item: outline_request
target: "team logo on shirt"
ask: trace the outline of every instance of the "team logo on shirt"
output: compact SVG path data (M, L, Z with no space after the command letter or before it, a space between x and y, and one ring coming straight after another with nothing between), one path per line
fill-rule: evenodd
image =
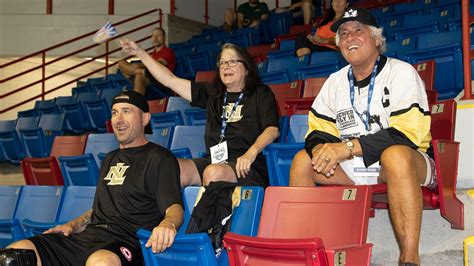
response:
M106 184L108 185L122 185L126 177L125 174L126 170L131 166L125 166L124 163L117 163L117 165L115 166L110 167L110 169L107 175L104 179L105 180L110 180L110 182Z
M340 130L343 130L348 128L353 127L357 125L357 121L355 118L355 114L353 109L351 108L349 109L341 110L341 111L337 113L336 118L337 123Z
M232 117L229 117L233 107L234 107L234 103L229 103L225 106L224 107L224 111L225 117L227 120L227 122L237 122L241 120L242 118L241 110L242 110L243 105L238 105L236 108L236 109L232 115Z

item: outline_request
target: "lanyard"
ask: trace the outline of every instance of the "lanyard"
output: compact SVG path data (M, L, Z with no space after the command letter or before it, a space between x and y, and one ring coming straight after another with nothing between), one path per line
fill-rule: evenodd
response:
M225 107L227 103L227 97L228 93L226 92L224 96L224 103L222 117L221 129L220 136L220 143L224 139L226 127L227 127L227 120L232 118L233 115L238 105L243 97L243 92L241 93L240 94L237 99L233 106L229 115L228 118L226 118L225 113Z
M364 124L367 131L371 131L371 126L369 121L370 117L370 105L373 93L375 80L378 66L380 58L380 55L377 59L372 72L370 82L368 93L368 98L367 109L362 114L357 111L357 109L354 104L355 93L354 84L354 77L352 69L352 67L349 68L349 74L350 92L350 96L351 104L353 108L356 113L360 118ZM365 115L365 120L364 117L364 113Z

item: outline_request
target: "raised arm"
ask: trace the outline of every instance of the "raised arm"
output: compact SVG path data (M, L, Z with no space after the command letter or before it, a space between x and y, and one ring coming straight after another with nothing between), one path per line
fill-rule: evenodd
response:
M84 231L87 225L90 223L91 219L92 210L89 210L83 214L79 217L65 224L61 225L59 225L44 232L45 234L52 233L60 233L66 236L68 236L74 233L78 233Z
M151 247L153 253L165 251L167 248L171 247L174 242L175 237L178 229L181 225L183 221L183 207L179 204L174 204L167 208L165 213L165 217L158 226L154 228L150 237L146 244L147 248Z
M191 102L191 81L177 77L165 66L159 63L152 58L146 51L141 48L134 42L123 38L120 42L123 51L127 54L137 56L145 66L148 70L154 77L154 78L165 86L171 89L185 99Z

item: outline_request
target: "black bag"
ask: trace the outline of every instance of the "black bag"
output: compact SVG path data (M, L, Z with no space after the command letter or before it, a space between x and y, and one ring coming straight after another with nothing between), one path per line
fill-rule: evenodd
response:
M36 255L34 251L29 249L0 249L0 265L3 266L36 266L37 262Z
M223 181L219 181L217 182L211 182L207 187L200 200L193 210L186 232L187 233L207 232L216 253L219 254L223 247L222 241L225 234L229 230L231 225L232 205L232 195L237 184Z

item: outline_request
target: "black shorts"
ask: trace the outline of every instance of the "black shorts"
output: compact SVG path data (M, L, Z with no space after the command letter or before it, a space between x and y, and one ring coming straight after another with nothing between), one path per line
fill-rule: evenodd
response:
M258 163L257 160L251 165L250 173L245 177L237 178L237 184L240 186L256 186L267 187L269 183L268 176L267 168L266 164ZM195 164L199 173L202 184L204 170L207 166L211 164L211 160L210 156L205 158L193 158L192 160ZM235 170L236 164L236 160L228 160L227 164L231 167L236 175L237 177L236 168Z
M45 234L39 235L29 238L35 246L41 259L42 265L85 265L88 257L95 251L103 249L113 252L120 258L122 265L144 265L143 259L139 244L137 239L123 240L127 238L122 234L117 233L105 228L93 226L88 226L85 231L69 236L65 236L61 234Z

